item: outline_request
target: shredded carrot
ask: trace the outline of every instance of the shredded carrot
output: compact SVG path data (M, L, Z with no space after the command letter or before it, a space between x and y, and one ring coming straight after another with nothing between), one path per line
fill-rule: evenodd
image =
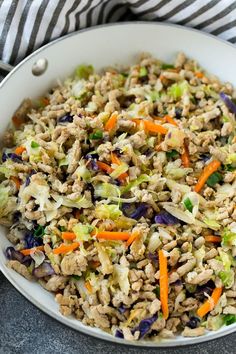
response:
M139 119L132 119L132 121L133 121L137 124L143 123L146 130L152 133L156 133L165 134L169 131L166 128L161 125L158 125L150 121Z
M133 232L128 239L126 243L126 246L129 247L139 235L140 234L137 230L136 232Z
M67 253L74 250L79 247L80 244L77 242L75 242L69 245L63 244L62 244L57 248L53 249L53 253L56 254L62 254Z
M84 285L90 294L91 293L93 292L93 289L89 281L86 281L84 284Z
M190 162L189 153L188 147L186 142L184 142L184 151L181 156L182 165L185 167L189 167L190 166Z
M15 149L15 153L18 155L20 155L27 149L23 146L20 146Z
M168 276L167 259L162 249L158 251L159 258L159 262L160 278L159 283L160 281L160 298L162 311L164 319L167 319L169 315L168 302Z
M21 253L26 256L29 255L33 253L37 250L44 251L44 246L42 245L43 246L32 247L34 248L20 250Z
M115 128L117 121L117 117L118 115L115 111L110 117L106 123L104 129L107 131L111 131Z
M131 235L129 232L119 232L105 231L101 231L96 234L95 234L98 239L116 240L122 240L127 241Z
M122 161L119 159L115 153L111 153L111 160L113 164L117 164L118 166L122 164ZM117 178L121 181L125 180L128 176L128 173L125 172L123 173Z
M220 243L222 239L221 238L220 236L210 235L206 235L205 237L205 241L208 242L216 243Z
M19 116L13 116L12 119L12 121L15 127L18 128L25 122L24 118Z
M14 176L11 176L10 179L14 182L17 189L19 190L21 185L21 180L18 178Z
M111 152L111 158L112 164L114 164L121 165L121 161L120 160L115 153Z
M103 162L99 161L97 161L97 164L99 168L100 169L105 172L109 174L113 172L113 169L107 164Z
M71 241L75 239L76 237L75 233L71 232L62 232L61 236L63 240L71 240Z
M175 125L173 126L178 126L177 122L170 116L169 115L165 115L167 116L164 116L164 118L166 121L167 122L170 124Z
M46 97L42 97L41 100L42 104L45 106L49 105L50 102L48 98Z
M158 144L155 148L156 151L162 151L162 149L161 144Z
M195 76L198 78L200 78L200 79L204 77L204 74L201 72L195 72Z
M197 315L200 317L204 317L208 312L212 311L218 302L221 296L223 288L221 287L219 288L215 288L212 293L211 297L207 299L205 303L201 305L197 311Z
M214 160L208 164L204 169L202 173L199 178L199 179L197 183L195 186L194 191L196 192L200 192L200 191L203 187L205 183L211 174L212 174L221 166L221 162L218 161L218 160Z

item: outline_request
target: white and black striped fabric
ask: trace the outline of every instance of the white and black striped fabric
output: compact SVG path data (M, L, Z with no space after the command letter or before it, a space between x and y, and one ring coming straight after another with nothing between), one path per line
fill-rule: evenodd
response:
M54 39L79 29L89 27L98 24L108 23L127 20L140 20L163 21L179 24L196 28L211 33L231 42L236 43L236 0L0 0L0 59L5 62L14 65L39 47L49 42Z

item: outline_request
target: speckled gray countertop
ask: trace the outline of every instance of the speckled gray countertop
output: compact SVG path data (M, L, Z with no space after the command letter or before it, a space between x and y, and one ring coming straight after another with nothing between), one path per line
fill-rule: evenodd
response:
M90 337L75 331L67 327L46 315L29 302L19 293L14 288L0 272L0 354L62 354L95 354L111 354L112 352L116 354L141 354L150 352L152 353L157 352L163 354L232 354L236 354L236 333L216 340L201 344L185 347L158 349L143 349L112 344L107 342Z

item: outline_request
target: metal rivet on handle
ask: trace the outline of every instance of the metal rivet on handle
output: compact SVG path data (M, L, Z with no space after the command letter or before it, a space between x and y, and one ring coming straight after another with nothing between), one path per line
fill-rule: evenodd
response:
M33 65L32 70L32 74L36 76L40 76L41 75L46 71L48 64L48 63L47 59L43 58L41 58L37 60Z

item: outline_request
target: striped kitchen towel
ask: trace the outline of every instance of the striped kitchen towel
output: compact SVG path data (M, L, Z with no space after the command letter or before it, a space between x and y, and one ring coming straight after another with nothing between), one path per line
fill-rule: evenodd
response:
M170 22L192 27L211 33L231 42L236 43L236 0L114 0L0 0L0 58L5 62L14 65L39 47L47 43L56 38L63 36L68 33L84 28L99 24L128 20L139 20L162 21Z

